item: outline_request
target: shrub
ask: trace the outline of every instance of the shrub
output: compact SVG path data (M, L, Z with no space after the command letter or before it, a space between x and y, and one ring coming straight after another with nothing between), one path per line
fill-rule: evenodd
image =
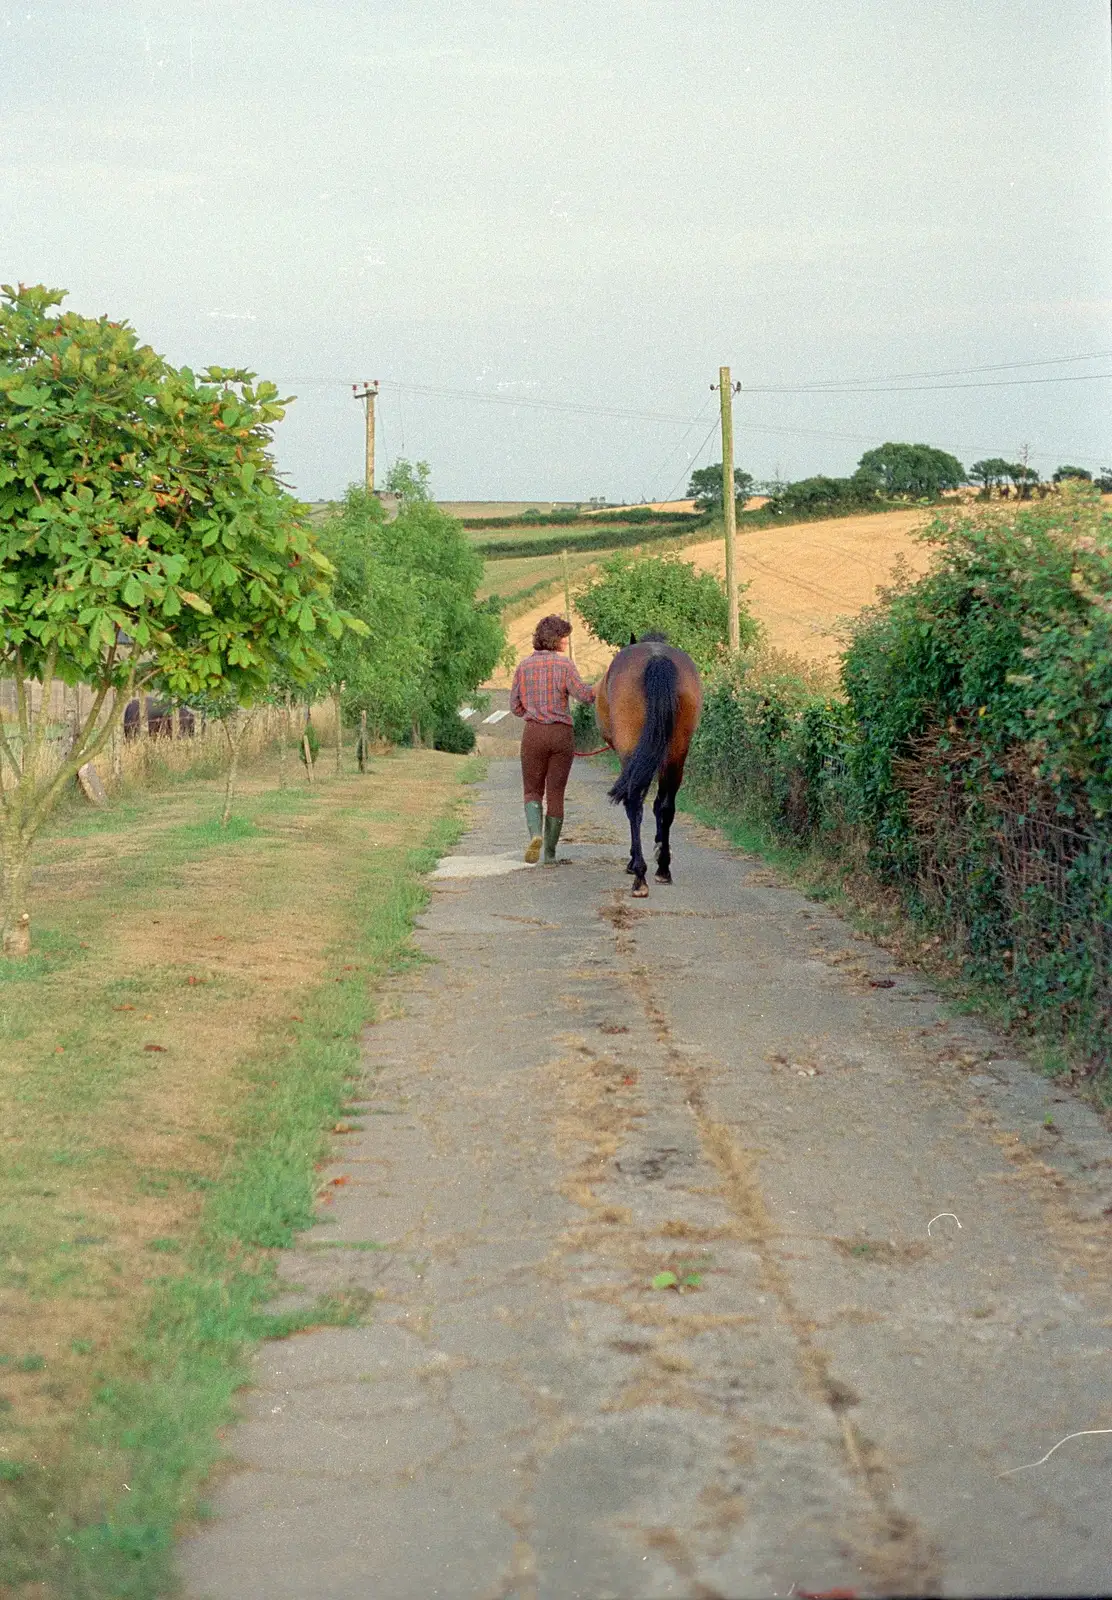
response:
M455 711L441 718L434 732L434 749L455 754L468 754L475 748L476 736L474 729Z
M743 657L729 676L724 675L708 685L701 722L692 745L689 769L693 782L716 802L742 814L749 821L768 827L778 838L806 841L819 832L831 840L853 822L853 810L846 782L848 748L852 737L852 715L826 670L776 652L762 652Z
M881 503L880 482L868 472L859 472L849 479L818 476L785 485L767 501L763 511L772 516L822 516L845 510L874 507Z
M575 605L595 637L618 649L628 644L631 638L652 631L663 632L672 644L690 654L703 671L726 657L728 620L725 587L711 572L698 573L677 555L631 557L619 552L576 592ZM740 608L740 635L743 646L754 642L760 629L743 604Z
M588 751L597 748L603 741L597 722L593 705L580 702L573 702L572 712L575 746L577 750Z

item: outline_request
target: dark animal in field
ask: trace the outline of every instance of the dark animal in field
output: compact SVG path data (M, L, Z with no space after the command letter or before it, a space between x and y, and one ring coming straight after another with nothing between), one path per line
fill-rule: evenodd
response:
M167 701L157 702L148 702L147 713L147 732L150 737L173 737L174 705ZM140 701L136 697L125 707L123 725L125 739L134 739L142 734ZM189 707L183 706L177 708L178 737L193 737L195 732L195 714Z
M663 634L647 634L639 641L634 640L613 659L598 688L596 712L600 730L622 761L621 774L609 792L612 802L623 804L630 824L631 853L627 871L634 877L633 896L647 897L646 865L640 840L644 799L655 776L658 786L655 800L657 883L671 884L670 832L689 747L701 714L702 684L696 664L686 653L670 645Z

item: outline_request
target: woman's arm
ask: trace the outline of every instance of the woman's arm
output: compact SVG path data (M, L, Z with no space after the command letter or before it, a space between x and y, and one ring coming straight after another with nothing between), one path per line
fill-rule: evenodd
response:
M594 703L596 696L596 687L585 684L573 662L565 658L567 692L572 698L585 703Z
M526 709L521 691L522 667L520 663L515 672L512 684L510 698L510 709L513 715L520 718L524 718L526 714Z

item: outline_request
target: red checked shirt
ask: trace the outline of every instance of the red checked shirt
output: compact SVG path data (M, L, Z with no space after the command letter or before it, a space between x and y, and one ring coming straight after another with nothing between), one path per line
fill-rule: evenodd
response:
M595 700L596 690L583 682L575 666L566 655L552 650L534 651L517 666L511 690L510 708L514 715L537 723L573 723L568 708L568 696L589 704Z

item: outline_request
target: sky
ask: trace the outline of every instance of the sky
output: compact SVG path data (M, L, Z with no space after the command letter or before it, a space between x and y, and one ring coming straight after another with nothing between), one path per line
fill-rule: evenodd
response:
M335 498L363 474L363 413L351 385L378 378L378 480L395 457L428 460L439 499L653 500L682 493L692 466L720 460L713 386L724 363L742 388L735 401L735 461L758 479L850 473L864 450L887 439L932 443L969 464L982 455L1028 456L1045 477L1060 463L1112 467L1112 230L1108 227L1112 138L1112 44L1105 0L546 0L84 0L0 5L0 280L67 288L69 309L126 320L175 364L247 366L297 398L275 433L275 459L303 499Z

